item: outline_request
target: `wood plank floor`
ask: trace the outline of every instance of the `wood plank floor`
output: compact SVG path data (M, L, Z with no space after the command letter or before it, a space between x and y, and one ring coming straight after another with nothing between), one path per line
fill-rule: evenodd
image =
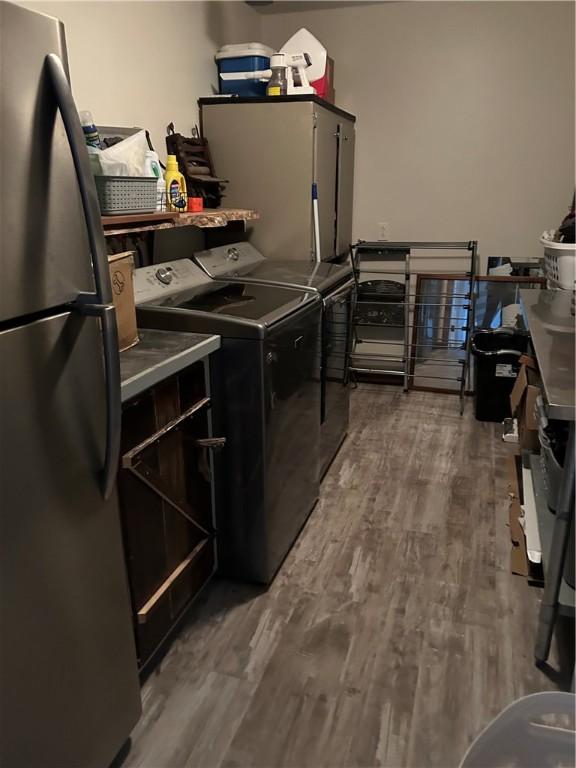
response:
M249 768L312 768L456 766L472 739L504 706L523 694L555 687L533 664L532 654L539 593L521 578L510 575L504 444L497 438L495 426L474 421L471 401L461 419L456 397L422 393L405 395L396 388L361 384L352 394L351 433L323 483L321 500L268 593L248 585L216 582L204 593L172 648L143 688L144 714L134 733L126 768Z

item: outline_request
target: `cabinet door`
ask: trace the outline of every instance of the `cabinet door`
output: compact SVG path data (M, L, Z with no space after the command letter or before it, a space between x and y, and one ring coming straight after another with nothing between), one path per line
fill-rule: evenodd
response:
M192 600L215 570L210 463L204 441L211 436L203 364L198 363L128 402L123 411L123 458L119 481L125 545L135 620L138 655L141 668L146 664L174 627Z
M355 125L352 121L339 118L338 163L338 171L336 213L336 255L339 256L347 252L352 240L353 194L354 180Z
M317 107L315 125L314 179L317 185L319 216L321 257L323 261L332 259L335 255L336 233L336 199L338 155L338 116L327 110Z
M253 208L260 213L260 219L251 230L250 240L267 258L285 260L306 260L311 258L311 190L313 165L312 118L314 105L309 102L274 102L258 103L255 99L253 103L210 104L202 107L203 133L208 140L217 175L227 179L224 206Z

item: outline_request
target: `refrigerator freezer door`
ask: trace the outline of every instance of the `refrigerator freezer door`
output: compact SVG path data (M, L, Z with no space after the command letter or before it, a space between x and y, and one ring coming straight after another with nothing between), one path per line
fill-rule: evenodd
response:
M94 292L94 285L90 252L77 180L67 137L46 66L46 54L55 53L67 64L63 25L55 19L8 3L0 3L0 155L2 162L0 209L1 230L0 239L0 322L18 318L72 301L81 292Z
M98 319L65 313L0 333L0 359L2 363L0 410L0 447L2 462L0 489L0 622L2 633L0 648L0 764L14 768L101 768L108 765L128 737L140 714L140 695L116 494L107 502L103 500L99 482L104 456L106 423L101 335Z

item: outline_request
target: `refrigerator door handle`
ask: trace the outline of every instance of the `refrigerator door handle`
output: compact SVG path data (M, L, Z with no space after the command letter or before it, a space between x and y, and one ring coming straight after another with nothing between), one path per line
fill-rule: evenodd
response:
M83 315L96 317L100 319L103 340L104 362L106 385L106 443L104 464L100 480L102 492L105 499L109 498L115 486L119 466L122 412L120 362L118 343L116 311L113 305L90 304L83 301L73 303L72 308Z
M112 296L108 271L107 255L96 188L90 166L84 137L67 75L61 58L53 53L46 56L45 63L55 95L57 104L62 117L72 156L82 203L91 254L96 293L95 301L102 305L109 304L112 300Z

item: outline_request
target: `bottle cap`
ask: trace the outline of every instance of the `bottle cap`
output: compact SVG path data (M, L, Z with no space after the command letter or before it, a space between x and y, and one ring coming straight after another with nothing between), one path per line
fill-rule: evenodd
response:
M286 53L274 53L271 58L271 67L286 67Z
M93 117L91 112L87 110L83 110L78 113L79 115L80 122L82 126L91 126L94 124Z

